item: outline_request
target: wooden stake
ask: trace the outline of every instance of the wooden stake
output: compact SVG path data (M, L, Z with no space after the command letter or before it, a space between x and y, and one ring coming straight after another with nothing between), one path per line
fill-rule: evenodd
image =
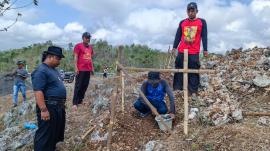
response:
M243 112L243 115L246 116L270 116L270 112Z
M124 109L125 99L124 101L125 93L125 86L124 79L125 81L124 76L124 74L122 70L121 72L121 76L122 90L121 88L122 92L121 90L122 96L122 112L124 115Z
M187 135L188 133L188 73L186 72L184 73L183 74L183 82L184 98L184 134ZM184 49L184 70L187 71L188 71L188 50L186 49Z
M86 137L86 136L90 133L95 129L96 125L92 127L86 132L81 136L82 142Z
M152 112L153 113L157 116L161 116L160 115L157 111L156 109L149 101L145 96L143 92L139 89L139 93L142 97L144 101L148 106L150 108ZM171 135L172 133L172 132L170 128L168 126L164 121L163 118L160 118L161 122L166 129Z
M111 149L111 145L112 133L114 121L115 107L117 96L118 89L117 87L114 93L113 93L111 105L111 110L110 119L109 128L108 137L107 146L107 150L110 151Z
M178 72L187 73L213 73L213 74L217 72L215 70L201 69L187 69L189 70L181 69L164 69L148 68L143 68L127 67L123 67L123 65L119 64L118 65L119 69L122 69L132 71L148 71L163 72L170 72L174 73Z

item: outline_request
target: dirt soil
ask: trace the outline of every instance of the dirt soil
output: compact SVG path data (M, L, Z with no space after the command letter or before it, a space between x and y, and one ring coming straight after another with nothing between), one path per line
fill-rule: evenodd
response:
M133 87L138 88L142 82L146 77L145 73L136 74L136 84L128 80L126 82L126 94L125 110L124 115L121 110L121 102L119 98L116 107L116 115L113 128L112 147L112 151L130 151L145 150L145 145L150 141L157 141L154 150L167 151L177 151L181 150L185 151L194 150L203 150L207 151L222 150L244 150L253 151L257 150L264 151L268 151L270 147L270 126L259 126L257 123L259 117L245 117L240 123L230 123L220 126L210 126L207 124L200 121L199 119L190 121L189 126L189 135L185 136L183 132L183 101L181 93L175 93L176 111L177 111L176 118L173 124L173 135L170 135L159 130L159 128L152 115L145 118L139 118L132 105L137 96ZM103 136L108 132L110 109L102 110L99 114L95 115L91 112L92 107L91 106L96 99L89 96L91 91L95 91L96 85L102 83L108 85L112 85L119 82L114 79L104 79L96 77L91 79L91 83L86 94L85 104L80 106L78 112L72 112L71 109L72 104L73 84L66 84L67 90L68 90L66 130L65 137L65 141L59 148L64 151L85 151L106 150L107 142L106 140L91 140L91 134L98 131L101 137ZM245 102L241 104L241 109L249 111L257 111L260 109L269 110L270 104L270 94L265 96L259 93L245 97ZM9 98L4 104L1 100L0 108L2 113L5 112L5 108L10 107L11 103L11 96ZM93 132L86 137L84 141L80 138L87 130L95 125L96 127ZM161 76L169 81L172 81L172 75L168 74L164 74ZM26 146L20 150L32 150L33 144ZM109 98L111 96L105 96Z
M229 123L222 126L210 126L198 120L189 121L189 135L185 136L183 133L183 100L180 93L175 93L177 114L173 126L173 136L160 131L158 126L154 119L154 116L149 116L145 118L139 118L132 105L133 101L136 99L136 95L132 95L133 89L129 87L130 88L126 88L126 100L124 115L121 110L120 99L117 102L115 123L113 129L112 150L123 151L144 150L147 143L152 140L156 141L163 146L157 145L154 150L167 150L172 151L185 150L251 150L249 151L260 150L267 151L270 147L270 134L269 136L270 126L260 126L256 123L259 117L245 117L244 120L238 123ZM67 120L66 139L68 143L65 143L64 150L81 150L85 151L92 150L106 150L107 141L92 141L89 135L84 141L76 141L75 136L81 136L90 128L95 125L103 125L102 127L98 126L94 129L99 131L102 136L107 133L109 122L109 112L105 111L98 116L94 117L89 111L90 105L79 108L81 109L75 114L67 110ZM241 104L242 110L252 111L251 108L255 109L259 109L263 106L269 108L270 95L267 96L263 96L259 94L253 95L251 93L250 100L246 100ZM143 74L136 79L138 87L142 81L147 77ZM167 74L161 76L168 80L172 81L172 75ZM104 80L103 83L111 84L118 81L112 80ZM94 84L103 79L92 79L92 84ZM127 85L136 85L131 83L131 81L126 81ZM90 97L85 100L89 100L89 105L93 101ZM90 86L89 91L94 90ZM72 137L73 141L68 142Z

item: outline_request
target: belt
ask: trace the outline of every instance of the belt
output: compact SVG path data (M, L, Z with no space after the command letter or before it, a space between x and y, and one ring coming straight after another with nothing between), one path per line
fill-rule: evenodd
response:
M45 100L46 105L47 104L54 105L59 105L64 106L66 101L67 100L62 98L48 97L49 98Z

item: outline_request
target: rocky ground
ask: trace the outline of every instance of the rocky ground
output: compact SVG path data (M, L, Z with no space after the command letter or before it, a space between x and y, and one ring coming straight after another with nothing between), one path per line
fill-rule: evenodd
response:
M268 48L255 48L248 50L233 50L223 55L212 55L207 59L202 60L202 68L216 70L216 74L201 74L201 85L197 100L193 101L189 98L190 109L193 109L190 115L189 128L189 136L183 135L183 97L182 92L175 92L177 114L173 126L173 134L170 135L159 130L158 126L154 119L154 116L149 116L145 118L139 118L131 105L138 96L137 90L142 82L146 77L146 73L132 73L134 80L126 79L125 109L124 114L121 110L121 104L120 97L117 101L116 110L116 117L114 122L112 142L112 150L122 151L133 150L159 151L198 150L257 150L268 151L270 147L270 138L269 134L270 126L270 118L266 116L245 116L249 112L270 112L270 49ZM113 91L118 81L112 78L108 79L103 79L95 76L91 81L85 99L85 104L79 107L79 111L75 113L71 111L71 103L73 88L73 84L66 84L68 92L67 109L67 116L65 142L59 145L59 150L105 150L108 136L108 132L111 97ZM29 103L11 109L10 96L4 96L6 101L0 103L2 116L1 121L0 144L0 150L32 150L32 139L35 129L25 129L22 124L26 121L31 121L35 122L34 110L35 106L31 92L29 92ZM167 73L161 76L171 83L174 75ZM82 141L82 137L88 129L94 127L96 128Z

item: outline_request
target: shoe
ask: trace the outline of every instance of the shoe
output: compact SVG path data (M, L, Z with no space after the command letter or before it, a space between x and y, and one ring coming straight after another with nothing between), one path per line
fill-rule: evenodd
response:
M72 107L72 111L75 112L79 109L78 108L77 105L73 105Z
M148 114L149 116L151 112L143 113L139 112L139 117L144 118L148 116Z

